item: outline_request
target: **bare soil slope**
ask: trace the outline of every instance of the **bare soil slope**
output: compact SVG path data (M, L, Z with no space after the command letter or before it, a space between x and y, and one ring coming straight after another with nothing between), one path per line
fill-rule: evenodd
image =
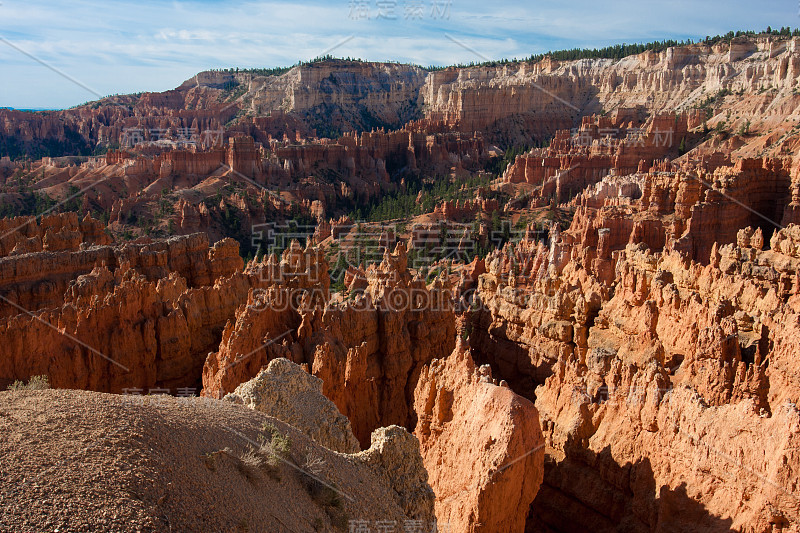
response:
M397 495L380 477L380 473L361 462L358 455L338 454L318 445L290 426L263 414L231 403L199 398L145 397L153 401L142 404L132 397L70 390L0 392L0 531L266 531L273 532L348 531L348 520L395 520L401 529L406 517L397 502ZM290 448L286 461L273 468L267 466L248 468L240 459L262 433L264 423L272 424L281 434L289 434ZM317 486L312 490L305 474L288 463L304 468L308 453L322 460L315 465L319 479L341 491L338 497Z

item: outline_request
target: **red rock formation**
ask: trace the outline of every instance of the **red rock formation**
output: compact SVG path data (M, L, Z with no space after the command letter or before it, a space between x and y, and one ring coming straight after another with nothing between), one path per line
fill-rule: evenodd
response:
M196 235L147 245L128 245L121 247L100 247L78 252L43 253L24 256L25 261L15 263L17 275L8 277L0 322L0 339L8 349L0 360L0 382L5 383L35 375L48 375L52 386L114 392L127 388L147 389L157 387L197 387L205 355L219 344L220 331L254 282L235 272L243 265L235 242L223 241L210 248L204 236ZM20 276L19 268L25 267L43 278ZM48 292L31 292L29 287L43 285L50 287Z
M445 201L435 207L434 214L449 220L463 220L467 219L474 220L476 213L483 213L490 214L500 209L498 200L494 199L488 199L478 198L474 200L469 200Z
M218 397L256 374L271 360L285 356L324 380L323 391L349 419L363 447L374 429L392 423L416 429L438 498L437 514L462 530L520 530L526 513L528 531L793 530L800 521L796 482L800 392L795 373L800 329L800 232L800 170L792 155L800 144L791 125L800 60L798 40L759 38L677 47L618 60L553 61L425 72L415 67L333 61L298 67L283 76L207 72L174 91L117 99L62 112L31 114L0 110L0 140L15 139L29 152L47 138L76 153L119 141L127 128L220 130L242 109L259 116L291 101L289 112L240 119L214 142L187 149L170 142L154 144L152 131L133 149L85 159L44 158L33 167L0 160L3 201L12 205L24 199L11 177L20 169L35 177L36 190L62 199L73 186L92 189L82 200L86 209L110 210L113 227L128 226L174 192L172 219L179 232L219 232L221 221L245 227L299 211L320 220L408 183L394 178L479 171L498 148L553 136L551 144L517 157L494 188L533 195L507 204L503 211L528 217L549 204L548 218L557 220L574 207L571 225L563 233L555 223L546 242L518 239L470 265L447 266L429 287L408 268L403 245L377 265L347 266L345 289L332 296L321 250L293 245L281 256L250 263L243 273L235 245L191 238L113 246L96 221L66 217L3 223L10 233L0 237L0 295L32 313L4 303L0 319L0 383L47 373L54 385L118 392L125 388L198 386L201 372L205 395ZM439 206L434 216L464 219L500 206L482 198ZM350 232L353 221L342 218L319 224L312 241L321 246ZM427 219L412 228L411 246L417 250L439 241L442 227ZM456 333L452 296L461 303L472 359L459 350L450 356ZM676 111L701 104L700 88L742 91L742 95L714 94L713 113ZM765 136L732 132L756 116ZM317 125L334 132L361 129L334 139L316 138ZM387 249L397 238L387 231L376 244ZM316 123L320 109L333 116L327 123ZM470 237L466 232L456 244L464 252ZM372 121L399 129L372 129Z
M368 444L371 431L378 427L393 424L413 427L413 415L406 400L406 391L412 389L422 365L437 357L444 357L452 351L455 335L455 325L448 292L439 287L426 288L422 280L412 280L407 270L405 249L400 244L393 254L386 254L381 265L371 265L366 272L367 287L362 294L342 303L328 303L328 282L327 265L315 250L287 250L279 263L275 257L248 268L262 273L270 286L265 292L250 294L248 305L237 310L236 322L226 326L219 352L210 354L203 373L204 394L219 397L252 377L273 358L285 357L299 364L307 364L313 374L323 379L323 391L351 421L355 434L364 447ZM314 265L311 275L306 274L310 265Z
M794 522L798 508L784 472L799 460L787 447L793 439L797 410L785 407L788 398L797 398L798 388L787 381L790 364L770 345L797 343L798 337L769 318L776 308L784 320L794 297L772 272L784 272L788 283L796 274L797 260L755 248L722 247L718 266L688 264L675 254L658 259L629 247L622 268L623 285L601 311L589 338L589 351L583 364L561 362L543 387L537 389L537 405L543 417L548 441L568 455L555 469L578 469L598 482L613 484L614 465L631 464L662 493L637 516L645 528L657 517L671 528L682 528L703 516L696 501L705 506L709 514L719 516L716 528L759 530L771 523ZM627 510L600 505L581 494L577 499L589 504L595 519L620 520ZM544 483L576 497L579 485L553 472ZM702 477L683 476L681 457L688 457L706 473ZM735 498L717 501L712 494L753 490L757 500ZM697 509L684 519L668 513L679 502ZM543 497L541 516L546 524L556 510ZM630 485L635 501L653 489ZM639 448L646 434L661 444ZM765 477L773 481L768 489L761 486ZM766 290L769 304L757 295ZM790 236L782 232L780 241L790 242ZM704 518L707 527L713 527L713 518ZM591 451L579 453L576 446L584 446ZM774 452L763 458L764 448ZM707 483L714 488L698 490ZM662 455L657 450L672 450Z
M190 288L211 285L217 277L229 275L241 266L242 261L238 254L238 246L230 240L218 243L209 251L207 236L199 234L148 244L113 246L77 246L81 235L105 241L108 237L103 233L102 237L91 237L91 233L73 232L71 242L65 242L62 235L67 230L63 229L54 235L49 228L45 234L45 245L58 238L58 252L45 251L23 255L14 255L0 259L0 269L4 274L0 279L0 295L4 299L0 306L0 316L11 316L20 312L60 306L63 302L64 295L72 281L100 266L105 266L112 270L123 267L135 269L149 280L153 281L166 277L173 272L184 278ZM74 219L74 216L65 216L64 220Z
M532 150L529 154L517 156L516 160L505 171L503 180L508 183L526 183L538 186L537 195L544 198L554 195L558 199L563 200L600 180L607 175L625 175L647 170L657 160L669 153L677 153L677 145L687 132L689 115L654 115L646 128L619 127L605 117L584 117L581 126L573 135L567 130L559 130L548 148Z
M457 132L438 132L438 125L425 123L411 123L401 129L387 132L383 130L353 134L347 133L335 141L324 139L310 142L296 143L273 141L270 146L275 155L272 164L283 170L284 178L302 179L312 174L316 179L332 173L342 179L350 187L333 193L350 199L356 191L363 197L375 196L379 191L392 187L389 175L401 169L423 169L432 173L447 173L454 167L478 170L486 159L483 138L479 134L469 135Z
M82 242L88 245L103 245L110 244L112 240L105 232L102 224L87 214L81 221L75 213L47 215L39 220L31 216L0 219L0 257L34 252L47 251L77 250Z
M675 251L652 254L643 243L629 244L609 257L602 241L616 242L612 231L601 235L597 255L612 263L613 293L606 290L604 277L560 259L562 252L582 258L581 242L568 246L556 235L550 249L524 242L490 258L488 272L480 277L478 295L484 306L472 316L472 345L475 358L492 363L496 377L507 380L513 389L535 398L549 450L542 490L532 506L528 526L533 530L565 527L563 516L573 516L570 528L610 528L623 521L633 530L650 530L659 523L670 529L692 528L761 530L770 523L793 523L799 510L788 480L799 459L790 451L799 414L785 402L796 402L800 391L792 381L791 346L798 346L795 294L798 288L797 227L776 232L769 251L761 251L764 239L760 229L740 230L733 244L712 248L710 265L693 262ZM737 497L718 500L713 494L751 492L759 494L755 501ZM700 460L704 474L691 476L675 465L692 464ZM765 478L775 481L768 490L759 487ZM677 462L676 457L698 457L703 458ZM762 449L776 450L764 459ZM686 514L671 513L679 505Z
M52 151L53 145L60 146L69 155L91 152L98 143L105 146L131 139L131 131L137 131L142 140L155 140L150 136L153 129L166 138L176 138L180 131L192 130L196 132L217 131L237 113L237 104L226 104L219 101L220 90L201 87L193 87L159 93L111 97L88 105L60 111L26 112L4 109L0 110L0 137L12 139L26 150L33 151L48 139L50 143L48 150Z
M570 228L564 234L564 241L572 247L571 257L593 272L608 285L612 282L614 269L613 252L622 250L629 244L644 244L653 251L679 251L695 261L707 263L714 244L736 243L737 230L747 226L758 226L768 236L777 225L790 199L787 160L771 159L741 160L733 166L720 166L709 172L700 163L695 167L687 166L667 172L660 170L628 176L605 178L594 186L586 189L575 201L577 209Z
M735 242L737 230L747 226L759 226L771 233L783 218L784 207L790 200L790 179L788 169L788 160L772 159L741 159L732 167L719 167L707 176L699 172L698 180L703 187L704 195L697 206L693 207L684 232L670 248L685 251L694 259L705 263L714 242L725 244Z
M523 62L494 66L482 66L464 69L452 68L430 73L420 93L427 118L443 121L463 131L486 130L507 146L521 145L533 139L542 140L552 137L556 130L572 128L582 116L607 110L617 110L609 117L618 124L638 120L640 114L649 115L683 109L706 98L701 88L741 90L747 95L756 95L762 85L770 85L787 89L793 86L800 66L796 50L796 40L763 36L743 39L741 43L723 43L713 46L698 44L682 47L671 47L660 52L647 51L618 61L596 60L556 61L549 57L535 63ZM689 115L689 127L698 127L705 118L698 111ZM753 51L765 58L763 68L752 68ZM747 111L755 116L764 109L759 104ZM795 107L787 101L790 90L784 94L787 112Z
M237 137L230 139L226 154L226 163L228 167L234 171L257 181L262 180L264 170L261 162L262 158L259 148L255 144L251 137Z
M415 434L419 440L423 459L429 474L429 481L436 494L436 516L441 523L449 523L453 531L523 531L529 506L537 493L543 473L544 444L536 410L529 401L515 394L504 384L500 386L492 382L490 369L476 369L466 346L459 344L452 355L442 360L436 360L423 369L414 392L414 407L418 420Z

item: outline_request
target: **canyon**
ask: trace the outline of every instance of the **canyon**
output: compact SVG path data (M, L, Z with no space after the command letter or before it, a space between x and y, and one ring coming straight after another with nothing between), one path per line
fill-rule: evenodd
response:
M296 66L282 73L206 71L168 92L112 97L65 111L29 113L0 109L0 203L0 323L0 390L46 375L51 391L3 391L3 409L55 405L60 416L92 425L80 409L108 409L127 426L144 417L172 436L201 428L215 444L193 443L192 470L210 452L228 480L237 471L226 449L240 448L213 412L224 411L252 440L264 420L324 460L324 478L365 499L333 506L304 503L324 530L347 530L347 520L422 521L446 532L796 531L800 522L800 418L797 356L800 338L800 38L763 35L652 50L619 59L536 60L430 70L410 65L329 59ZM191 529L200 526L166 499L134 510L155 531L167 515ZM300 495L314 464L298 454L290 460L300 471L282 481L262 476L278 494ZM114 444L150 464L154 434L139 427L137 444ZM190 422L180 422L182 400L195 406ZM31 524L15 506L13 525ZM34 467L26 462L13 475L27 477ZM214 525L233 527L227 517L214 515ZM146 402L139 416L125 401Z

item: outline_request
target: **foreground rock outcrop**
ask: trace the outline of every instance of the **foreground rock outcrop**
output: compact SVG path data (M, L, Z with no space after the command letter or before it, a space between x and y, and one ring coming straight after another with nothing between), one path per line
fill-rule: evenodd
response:
M355 455L334 453L285 423L248 408L214 400L157 397L147 400L81 391L48 390L0 393L0 428L5 436L0 443L3 467L0 471L0 527L4 530L53 530L88 531L100 528L118 531L288 531L347 531L350 524L371 524L386 520L402 527L407 523L423 524L427 531L435 528L433 498L414 437L398 427L377 431L370 449ZM266 425L287 438L288 448L275 464L253 462ZM36 414L47 411L46 421Z
M322 380L311 375L297 365L286 359L275 359L254 378L237 387L235 391L226 395L224 399L256 410L279 419L304 432L321 445L340 453L355 453L361 450L352 432L349 421L337 409L335 405L322 394Z
M358 461L370 466L378 473L388 486L392 488L397 496L397 501L407 516L417 519L421 519L423 524L435 524L433 500L435 496L433 491L428 484L428 476L419 453L419 443L415 437L399 425L376 429L371 436L371 446L366 450L355 455Z

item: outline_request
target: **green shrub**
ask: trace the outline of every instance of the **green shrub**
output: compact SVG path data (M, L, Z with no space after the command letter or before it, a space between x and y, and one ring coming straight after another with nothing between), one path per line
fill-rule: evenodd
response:
M752 123L748 119L745 123L741 124L741 125L738 131L738 135L743 136L749 134L750 123Z
M11 385L8 386L8 390L14 391L21 390L42 390L50 388L48 376L46 375L41 375L37 376L32 376L27 383L19 380L14 381Z
M265 433L269 434L269 438L264 435L259 435L260 445L259 451L261 455L265 457L268 464L273 467L277 467L279 463L288 459L291 453L291 442L288 434L281 434L273 424L266 423L261 427Z

